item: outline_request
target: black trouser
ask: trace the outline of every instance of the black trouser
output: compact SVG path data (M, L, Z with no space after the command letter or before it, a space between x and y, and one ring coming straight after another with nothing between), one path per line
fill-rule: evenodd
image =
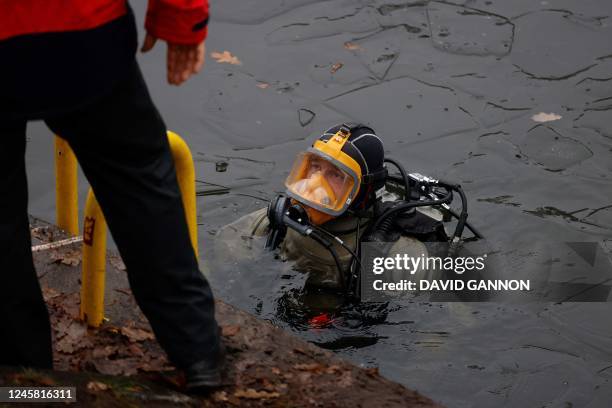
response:
M151 100L137 64L133 62L128 75L118 82L110 93L83 107L45 120L51 130L69 142L96 195L127 268L131 288L139 305L150 322L157 338L174 364L180 368L211 358L218 352L219 342L211 288L199 269L191 244L164 123ZM0 364L51 367L52 361L49 320L33 264L27 210L27 189L24 159L26 120L0 120L0 317Z

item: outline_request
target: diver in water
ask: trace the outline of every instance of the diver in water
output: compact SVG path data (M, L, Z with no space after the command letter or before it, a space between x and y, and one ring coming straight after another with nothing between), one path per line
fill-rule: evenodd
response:
M338 295L353 300L359 299L361 271L360 252L364 242L379 243L388 257L400 254L415 257L427 256L436 244L441 243L440 250L449 251L460 239L464 226L468 226L476 236L481 237L466 221L467 214L463 192L459 186L442 182L414 173L408 174L399 162L385 157L383 142L371 127L360 124L346 123L331 128L321 135L310 148L298 155L285 182L286 192L275 197L268 206L245 216L221 230L220 239L230 246L229 253L241 253L234 243L229 243L223 235L240 231L242 239L239 243L252 242L244 237L266 237L266 248L273 250L278 249L281 259L295 262L295 270L307 273L306 288ZM460 193L464 206L460 214L456 213L447 205L451 202L453 189ZM454 233L449 238L444 223L454 216L458 219ZM400 173L390 175L387 164L393 165Z

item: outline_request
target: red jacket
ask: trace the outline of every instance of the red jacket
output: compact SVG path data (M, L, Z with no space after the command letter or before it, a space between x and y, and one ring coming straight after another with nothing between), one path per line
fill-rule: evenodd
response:
M81 30L91 29L109 22L123 15L127 12L126 0L0 0L0 41L6 39L20 35ZM208 0L149 0L145 26L148 33L158 38L171 42L181 44L197 44L204 40L207 34L208 8Z

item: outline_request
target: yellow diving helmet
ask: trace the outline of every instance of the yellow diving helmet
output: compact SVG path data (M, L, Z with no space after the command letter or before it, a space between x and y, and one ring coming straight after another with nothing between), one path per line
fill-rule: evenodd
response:
M382 160L384 155L381 141L370 128L360 125L344 124L333 128L315 141L311 148L298 154L290 173L285 182L287 195L295 202L301 203L304 207L312 224L319 225L343 214L354 202L364 185L363 181L363 173L367 173L368 165L366 161L373 152L364 155L359 146L353 142L357 139L363 139L361 143L367 143L370 150L374 150L374 156L378 159L376 164L377 176L384 180L384 176ZM372 181L371 174L367 174L368 180ZM360 129L359 133L355 134L354 129ZM371 182L364 186L371 187ZM375 145L371 139L375 138Z

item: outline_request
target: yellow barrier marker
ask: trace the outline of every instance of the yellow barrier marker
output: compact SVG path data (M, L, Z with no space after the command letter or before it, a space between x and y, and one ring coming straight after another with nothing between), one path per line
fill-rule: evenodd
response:
M83 258L80 315L81 319L86 320L88 324L93 327L99 327L104 318L104 301L105 281L106 259L106 222L104 216L91 188L87 198L83 228Z
M55 164L56 186L56 222L59 227L64 230L75 236L79 234L78 212L77 171L77 160L72 150L67 142L56 135L55 140Z
M83 260L80 315L81 319L86 320L90 327L99 327L104 319L104 302L106 255L106 221L91 189L89 190L85 211L85 218L83 228ZM191 242L196 255L198 255L196 199L195 186L195 171L191 153L186 143L175 133L168 131L168 138L175 164L179 186L184 204Z
M188 146L180 136L173 132L167 131L171 151L174 159L179 186L181 193L191 241L196 257L198 257L199 252L198 248L197 225L196 190L195 189L195 172L192 155Z

